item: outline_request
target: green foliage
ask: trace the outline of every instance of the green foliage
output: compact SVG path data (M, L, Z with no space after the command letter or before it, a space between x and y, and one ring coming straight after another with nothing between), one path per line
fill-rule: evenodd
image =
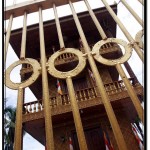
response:
M15 129L16 112L16 108L14 108L10 106L9 106L5 108L4 111L4 142L5 150L13 150L14 139Z

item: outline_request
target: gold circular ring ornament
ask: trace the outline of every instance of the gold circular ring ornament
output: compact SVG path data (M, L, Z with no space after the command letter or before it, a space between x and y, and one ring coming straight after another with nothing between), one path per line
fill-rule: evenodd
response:
M84 68L86 64L86 58L82 55L84 55L82 52L77 49L71 48L65 48L65 50L63 51L58 51L51 56L48 61L48 70L49 74L50 74L54 77L58 78L63 79L67 78L68 76L73 77L79 74ZM60 71L57 70L54 65L55 63L55 61L60 55L65 54L68 53L75 54L78 58L79 61L77 66L73 69L69 71L64 72Z
M113 66L119 63L121 64L127 61L131 56L132 52L132 48L131 44L126 44L128 43L120 39L113 38L109 38L105 40L102 40L96 43L93 48L92 51L93 54L96 54L92 56L94 56L94 57L97 61L101 63L109 66ZM100 51L99 53L101 47L105 44L107 43L115 43L119 44L123 46L125 50L125 54L121 57L117 59L112 60L106 59L100 55Z
M139 47L142 49L144 49L144 45L142 41L142 37L144 34L144 30L143 29L138 32L137 33L135 37L135 41L138 42Z
M19 89L19 87L25 88L26 87L27 87L36 81L37 78L39 77L41 68L39 63L35 59L27 58L26 59L17 61L10 65L5 72L5 85L10 88L15 90ZM24 81L20 83L15 83L10 80L10 75L11 71L17 66L22 64L30 64L33 68L33 73L30 78L25 81Z

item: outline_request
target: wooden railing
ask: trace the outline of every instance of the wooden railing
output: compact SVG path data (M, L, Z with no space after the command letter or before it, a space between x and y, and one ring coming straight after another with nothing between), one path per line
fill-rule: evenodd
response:
M78 58L75 54L71 53L65 53L63 54L58 56L55 61L55 65L59 65L59 64L71 62L77 60L78 60Z
M78 60L77 56L74 54L70 53L66 53L61 55L55 60L55 65L57 65L73 61ZM117 44L111 43L107 43L105 44L101 47L100 52L102 54L107 53L111 51L115 51L119 49L119 46ZM28 64L27 64L26 68L22 68L21 70L21 74L26 74L24 73L32 72L33 70L32 66ZM84 48L78 48L84 53L85 53ZM88 46L91 48L91 50L94 45L92 44ZM40 63L40 58L35 59ZM45 58L47 58L47 61L51 55L49 55Z
M75 92L77 102L80 102L94 99L94 98L98 97L96 92L95 88L87 88L85 89L84 89L76 91ZM126 90L125 86L122 80L118 81L117 81L110 83L104 85L104 86L108 95L110 95L118 93ZM22 106L24 106L24 114L33 113L41 111L44 109L43 100L37 100L32 102L26 103ZM71 104L70 103L70 99L68 93L66 93L60 96L50 98L50 105L53 109L54 108L61 105L62 106ZM132 85L133 79L134 78L129 78L129 80L131 83Z

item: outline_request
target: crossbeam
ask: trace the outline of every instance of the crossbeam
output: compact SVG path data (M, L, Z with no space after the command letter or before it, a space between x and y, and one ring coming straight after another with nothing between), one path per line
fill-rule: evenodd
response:
M6 11L4 11L5 15L4 13L4 18L5 20L9 19L11 14L13 14L15 18L16 17L22 16L24 15L24 11L27 11L29 13L37 12L39 8L39 5L42 9L42 10L50 8L54 8L53 7L54 2L56 6L60 6L63 5L68 4L68 0L37 0L35 1L29 1L21 3L6 7L4 10ZM77 2L82 0L72 0L72 2Z

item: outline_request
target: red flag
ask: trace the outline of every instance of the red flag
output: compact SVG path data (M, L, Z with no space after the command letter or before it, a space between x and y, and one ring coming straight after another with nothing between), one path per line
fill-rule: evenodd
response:
M107 137L104 131L104 139L106 150L114 150L114 149L111 142L108 137L108 134Z
M73 150L73 146L71 137L69 137L69 149L72 150Z
M62 94L62 92L59 80L57 78L57 91L61 96Z
M132 130L133 132L137 141L139 145L140 150L143 150L143 145L140 139L136 129L132 123L131 122Z
M109 150L109 144L105 134L105 131L104 134L104 139L106 150Z

